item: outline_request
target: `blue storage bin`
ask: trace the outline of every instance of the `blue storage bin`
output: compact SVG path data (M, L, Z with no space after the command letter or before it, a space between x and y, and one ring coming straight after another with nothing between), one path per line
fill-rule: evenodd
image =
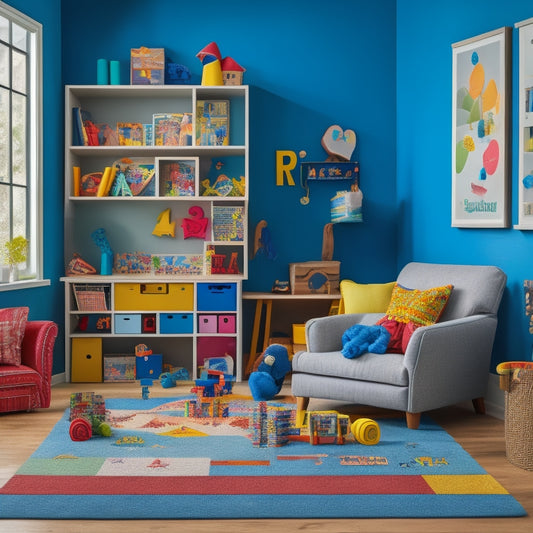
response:
M140 334L142 330L142 323L141 314L115 314L115 334Z
M237 301L236 297L237 291L237 287L235 283L219 283L198 283L197 288L197 310L202 311L236 311L237 307Z
M165 334L192 334L194 329L193 313L166 313L160 315L160 333Z
M162 372L162 354L151 354L153 355L141 356L136 356L136 380L147 378L158 379Z

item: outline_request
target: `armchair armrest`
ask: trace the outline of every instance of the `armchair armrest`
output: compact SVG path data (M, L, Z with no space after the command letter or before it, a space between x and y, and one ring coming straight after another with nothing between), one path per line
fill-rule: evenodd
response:
M468 317L441 322L433 325L419 328L413 333L406 350L403 363L408 370L410 385L409 389L408 412L420 412L481 397L486 393L493 343L497 325L497 318L493 315L474 315Z
M347 329L355 324L369 325L373 325L384 315L381 313L369 313L367 314L343 314L311 319L306 322L306 338L308 351L313 352L328 352L341 350L342 346L342 336Z
M50 404L50 397L51 379L53 360L53 350L58 331L58 327L54 322L48 321L27 321L21 349L22 364L34 369L41 377L42 385L40 389L41 399L41 407L48 407Z

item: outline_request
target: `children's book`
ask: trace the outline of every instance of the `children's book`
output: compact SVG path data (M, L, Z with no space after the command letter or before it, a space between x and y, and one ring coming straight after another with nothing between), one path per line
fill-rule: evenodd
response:
M153 115L153 144L156 146L186 146L192 144L192 122L190 113L158 113Z
M117 131L119 143L120 146L141 146L143 142L143 125L139 123L132 123L118 122L117 125Z
M84 110L80 107L75 106L73 109L73 144L80 146L89 146L90 144L89 139L86 128L87 125L92 125L92 117L89 111Z
M165 161L162 157L159 161L158 172L160 191L164 196L194 196L195 192L195 186L197 167L197 158L183 159L177 158Z
M117 253L115 256L114 273L121 274L142 274L151 273L152 269L152 258L150 253L140 252L127 252L121 254Z
M153 124L143 124L143 145L147 146L151 146L154 144L153 139Z
M118 146L119 142L117 133L116 129L111 128L110 124L104 123L94 124L98 129L98 144L101 146Z
M198 100L196 108L196 144L202 146L216 146L229 145L229 122L230 102L227 100Z
M126 158L128 157L113 161L113 167L117 168L117 173L123 173L126 182L129 190L133 196L155 196L155 166L153 158ZM117 194L116 195L121 196L124 194Z
M179 146L179 141L181 122L183 117L183 113L158 113L153 115L153 124L154 146Z
M244 241L244 206L226 206L214 205L212 208L212 218L213 236L215 241Z
M203 275L203 254L152 254L152 262L155 274L174 275Z

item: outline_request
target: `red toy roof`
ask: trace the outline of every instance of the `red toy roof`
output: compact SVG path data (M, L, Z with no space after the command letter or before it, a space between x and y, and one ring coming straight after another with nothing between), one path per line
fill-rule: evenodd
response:
M238 71L243 72L246 70L236 62L233 58L229 57L224 57L226 58L222 59L221 65L222 71Z
M212 56L219 60L221 60L221 55L218 46L215 42L211 42L200 51L197 55L197 57L201 60L206 56Z

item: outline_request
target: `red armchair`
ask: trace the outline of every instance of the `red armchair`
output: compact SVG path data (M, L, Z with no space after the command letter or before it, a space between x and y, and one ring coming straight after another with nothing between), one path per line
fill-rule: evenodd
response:
M22 362L20 366L8 365L0 365L0 413L16 411L29 411L39 408L46 408L50 406L51 392L51 380L53 357L53 349L58 332L58 327L53 321L27 321L21 351Z

